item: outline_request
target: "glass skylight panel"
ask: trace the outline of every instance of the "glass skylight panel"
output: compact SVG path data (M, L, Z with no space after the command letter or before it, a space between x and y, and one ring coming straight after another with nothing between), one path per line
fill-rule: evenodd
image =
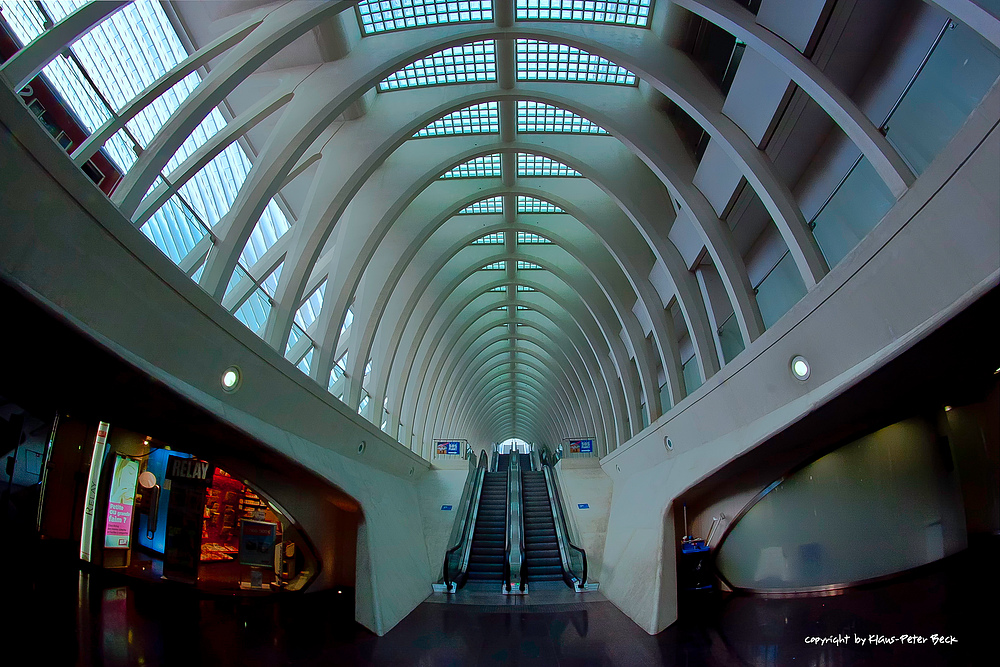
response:
M520 283L517 287L516 291L519 292L535 292L538 291L534 288L524 285L520 285Z
M322 308L327 283L324 281L302 304L296 313L293 321L304 331L309 328L318 316Z
M335 363L331 371L331 388L333 383L334 382L340 379L346 372L346 368L348 361L348 352L345 352Z
M252 331L259 336L263 334L264 327L269 313L272 307L271 299L263 289L257 288L237 310L234 314L236 318L240 321Z
M309 375L311 365L315 349L315 346L312 346L307 353L297 365L297 366L304 374Z
M203 237L208 233L207 229L192 211L177 196L173 196L141 227L141 231L163 252L176 264L180 263Z
M526 311L531 310L529 307L521 305L517 305L516 308L517 311Z
M473 82L496 81L495 41L487 40L447 48L443 50L409 64L378 84L378 91L389 91L413 87Z
M541 155L517 153L517 175L529 177L580 177L581 173L562 163Z
M506 260L501 260L484 266L479 269L484 271L493 270L506 270Z
M480 156L459 165L455 167L441 176L442 179L489 177L501 177L501 162L499 154L491 154L493 155Z
M516 43L517 79L523 81L549 81L602 83L624 85L636 85L636 77L632 72L601 57L564 44L558 44L529 39L518 39Z
M269 202L264 213L258 221L248 239L240 258L244 265L252 267L262 255L276 243L290 227L285 217L281 213L273 197Z
M362 397L359 403L358 410L358 414L362 414L365 409L368 405L370 400L369 396L366 392Z
M415 134L413 138L475 134L499 133L499 109L498 102L492 101L474 105L451 113L435 121Z
M474 245L502 245L505 243L504 232L494 232L478 238L471 243Z
M498 214L503 212L503 196L496 196L490 198L484 199L476 202L459 211L458 214Z
M618 2L599 2L592 0L516 0L516 20L552 20L594 22L644 27L648 26L651 0L629 0Z
M565 211L552 203L535 198L523 195L517 195L517 213L564 213Z
M517 104L517 131L529 133L565 133L607 135L607 131L587 119L567 110L547 104L529 100L519 100Z
M291 360L290 353L297 342L305 335L303 330L294 322L291 327L288 340L286 344L285 358Z
M517 234L517 244L552 244L552 241L536 234L528 232L518 231Z
M522 260L518 260L516 268L520 270L543 270L543 267L534 263Z
M468 0L460 1L438 0L363 0L357 4L358 15L362 30L365 35L409 28L421 27L447 23L461 23L487 21L493 21L492 0Z
M270 275L261 282L261 287L266 291L268 295L272 297L275 295L283 265L283 261L272 271Z
M492 292L504 292L506 291L506 287L502 285L500 286L494 287L487 291Z
M65 52L47 65L43 72L55 90L88 131L92 132L131 101L148 86L185 59L188 54L160 4L152 0L137 0L114 13L79 39ZM190 207L207 225L212 225L229 210L252 165L242 148L234 142L180 188L184 201L178 205ZM141 148L147 145L170 116L201 82L200 74L193 71L155 100L127 124L128 132L120 130L103 147L117 168L124 173L134 164L133 137ZM89 1L85 0L44 0L38 3L0 0L0 5L18 40L24 45L41 34L47 13L56 23ZM227 124L219 109L214 109L191 134L167 165L167 171L173 169ZM287 225L281 212L272 202L263 214L276 228ZM163 244L184 245L184 238L168 239L163 235ZM89 76L85 77L77 60Z
M346 312L344 322L341 329L340 334L343 335L351 325L353 322L354 316L352 308L349 307Z

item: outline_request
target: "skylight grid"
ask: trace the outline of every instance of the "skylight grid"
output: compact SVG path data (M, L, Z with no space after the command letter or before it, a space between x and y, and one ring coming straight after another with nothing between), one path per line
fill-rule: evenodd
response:
M490 198L484 199L476 202L466 207L458 212L459 215L464 214L495 214L503 212L503 196L496 196Z
M543 270L543 267L534 263L522 260L518 260L517 263L516 268L520 270Z
M517 213L564 213L565 211L552 203L535 198L523 195L517 195Z
M459 165L442 175L441 179L497 177L501 177L501 162L499 153L475 158Z
M516 292L536 292L536 289L525 285L518 284L516 287Z
M505 243L504 232L494 232L478 238L471 243L474 245L502 245Z
M506 260L499 260L499 261L488 264L479 269L485 271L494 270L506 270Z
M493 21L492 0L466 0L462 1L444 0L388 0L376 1L364 0L357 5L358 16L363 33L367 35L403 29L450 23Z
M565 109L530 100L519 100L517 104L517 131L527 133L561 133L607 135L609 132L585 118Z
M383 92L413 87L473 82L496 81L496 69L495 43L492 39L448 48L411 63L391 75L379 83L378 89Z
M591 0L516 0L516 20L552 20L594 22L643 27L648 27L651 0L629 0L621 2L598 2Z
M552 244L552 241L536 234L528 232L518 231L517 234L517 244Z
M435 121L415 134L413 138L475 134L499 133L499 109L498 102L492 101L471 106L451 113Z
M502 285L494 287L487 291L489 292L506 292L506 286Z
M518 39L516 44L517 72L517 79L523 81L553 81L599 83L623 85L636 85L636 77L632 72L601 57L564 44L558 44L529 39Z
M531 310L529 307L521 305L517 305L516 308L517 311L524 311Z
M581 173L562 163L540 155L517 153L517 175L531 177L580 177Z

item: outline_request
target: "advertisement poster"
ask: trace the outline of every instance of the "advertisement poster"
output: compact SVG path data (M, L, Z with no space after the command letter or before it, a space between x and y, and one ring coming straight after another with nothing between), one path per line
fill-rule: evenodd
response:
M276 523L270 522L248 520L244 519L241 523L241 531L239 549L239 560L240 564L270 568L274 566L274 550L276 538Z
M461 441L438 441L436 450L438 455L459 455L461 452Z
M133 515L133 509L137 480L139 472L139 461L116 454L107 513L105 535L105 548L113 548L128 549Z
M570 453L593 453L593 439L577 439L575 440L570 440Z

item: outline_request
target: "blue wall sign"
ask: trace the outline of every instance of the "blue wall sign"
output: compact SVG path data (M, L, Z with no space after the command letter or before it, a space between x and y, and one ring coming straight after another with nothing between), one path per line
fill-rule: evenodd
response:
M571 439L569 442L570 453L593 453L593 439Z
M436 452L439 455L459 455L461 451L461 441L437 441Z
M442 511L451 511L453 507L452 505L442 505L441 508Z
M589 504L587 503L578 503L578 508L582 510L589 509Z

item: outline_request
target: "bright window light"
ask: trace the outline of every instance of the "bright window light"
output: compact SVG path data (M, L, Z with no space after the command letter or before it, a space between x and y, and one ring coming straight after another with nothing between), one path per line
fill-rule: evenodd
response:
M565 211L551 203L536 198L523 195L517 195L517 213L564 213Z
M498 270L506 270L506 260L501 260L484 266L479 269L485 271Z
M491 0L466 0L459 2L451 0L431 0L427 1L415 0L363 0L357 4L358 17L363 33L367 35L409 28L421 27L447 23L463 23L493 20L492 4Z
M502 285L495 287L491 288L488 292L506 292L506 287Z
M553 81L599 83L626 85L635 85L637 80L634 74L604 58L567 45L552 43L529 39L518 39L516 43L517 79L523 81Z
M378 91L389 91L413 87L473 82L496 81L495 41L485 40L448 48L413 62L394 73L378 84Z
M536 289L525 285L518 284L516 287L516 292L536 292Z
M450 170L441 176L441 179L470 178L501 177L501 162L499 153L490 155L477 157L459 165Z
M517 175L529 177L580 177L581 173L564 164L541 155L517 153Z
M503 197L499 196L484 199L476 202L466 207L458 212L459 215L464 214L494 214L503 212Z
M519 100L517 104L517 131L527 133L562 133L608 135L609 132L590 121L570 111L550 105L530 100Z
M543 270L543 267L534 263L522 260L518 260L517 263L516 268L520 270Z
M304 331L309 328L318 316L322 308L326 285L325 279L322 284L304 301L296 313L294 320Z
M517 244L550 244L553 242L548 239L533 233L528 232L518 231L517 234Z
M435 121L415 134L414 138L475 134L499 133L499 111L498 102L492 101L471 106L451 113Z
M651 0L612 2L599 2L592 0L516 0L516 19L521 20L551 20L595 22L644 27L648 26Z
M478 238L471 243L474 245L502 245L505 243L504 232L494 232Z

